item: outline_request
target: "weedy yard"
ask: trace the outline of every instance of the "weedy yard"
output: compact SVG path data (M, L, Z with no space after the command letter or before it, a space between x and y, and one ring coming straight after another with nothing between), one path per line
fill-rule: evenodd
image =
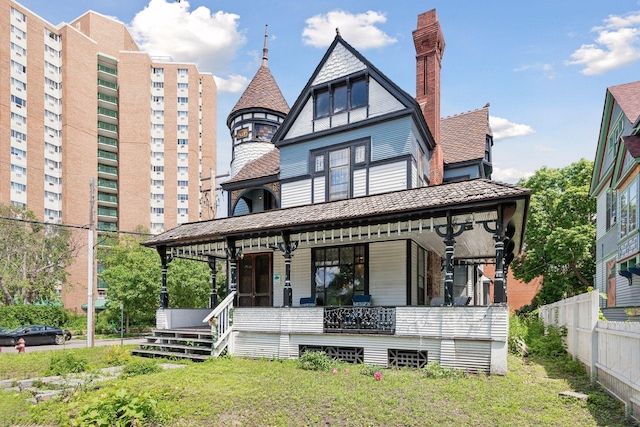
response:
M130 356L126 347L96 348L20 354L0 353L0 379L30 377L77 371L95 372L106 366L123 365L125 374L116 379L101 383L89 383L66 391L62 396L36 405L28 402L29 392L0 392L0 425L63 425L112 426L116 425L183 426L572 426L634 426L633 421L625 420L622 406L589 381L581 367L565 358L509 356L509 373L503 377L459 373L433 364L422 370L398 369L380 369L368 366L338 363L315 353L301 361L254 360L224 357L201 363L188 363L183 369L159 370L155 361ZM590 395L586 401L558 395L567 389Z

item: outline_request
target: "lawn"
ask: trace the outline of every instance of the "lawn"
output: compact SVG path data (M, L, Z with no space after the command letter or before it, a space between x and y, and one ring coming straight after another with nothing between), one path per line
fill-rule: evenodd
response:
M445 371L442 378L434 378L422 370L400 370L380 369L381 379L373 377L377 369L361 365L333 363L328 371L302 370L296 361L278 361L231 358L212 359L203 363L188 363L186 368L124 377L101 384L99 389L84 387L60 399L34 405L24 401L30 395L7 392L0 393L0 425L68 425L78 422L79 415L109 410L117 405L128 406L148 415L148 425L165 426L631 426L638 425L624 419L622 406L588 381L587 377L574 365L538 357L522 358L509 355L509 373L505 377L478 375L448 375ZM58 351L21 354L0 354L0 379L46 374L51 356ZM100 347L91 349L63 350L86 360L89 371L121 362L122 353L115 348ZM588 401L559 397L559 393L568 389L590 395Z

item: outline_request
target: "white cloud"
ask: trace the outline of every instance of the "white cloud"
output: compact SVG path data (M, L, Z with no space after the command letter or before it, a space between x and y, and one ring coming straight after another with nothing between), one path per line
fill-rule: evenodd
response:
M632 63L640 60L640 11L623 16L611 16L603 21L605 25L592 28L598 34L593 44L584 44L571 55L571 60L566 62L569 65L584 65L581 73L588 75L597 75Z
M506 168L504 169L497 167L494 165L491 177L493 180L498 181L510 183L516 183L521 179L525 179L529 178L533 176L534 172L528 171L520 171L514 168Z
M217 87L217 93L239 93L243 91L247 86L249 82L249 78L241 75L229 75L227 79L217 76L213 76Z
M350 44L358 49L376 48L385 46L396 42L398 40L391 37L375 26L378 24L382 24L386 22L386 17L383 13L371 11L359 14L353 14L340 10L334 10L324 15L320 14L307 19L305 28L302 34L304 43L316 47L326 47L330 45L335 37L337 27L342 37Z
M534 133L533 128L529 125L513 123L504 118L490 116L489 119L490 124L493 134L493 139L496 140L528 135Z
M165 0L150 0L148 5L136 15L128 26L129 31L141 50L146 52L153 56L171 56L174 61L181 62L192 62L197 64L199 70L204 72L221 73L225 72L228 64L234 57L239 49L246 41L244 34L238 30L238 15L219 11L213 14L207 7L201 6L190 12L188 1L172 2Z
M544 63L546 64L538 63L533 64L526 64L519 67L513 69L514 72L522 72L526 71L535 72L541 73L544 77L551 80L557 77L557 73L555 72L553 64Z

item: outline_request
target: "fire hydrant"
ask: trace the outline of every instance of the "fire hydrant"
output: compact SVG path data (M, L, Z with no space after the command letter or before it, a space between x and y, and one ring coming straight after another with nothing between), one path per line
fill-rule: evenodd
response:
M24 353L26 352L26 348L25 341L22 337L18 341L17 345L15 347L18 351L18 353Z

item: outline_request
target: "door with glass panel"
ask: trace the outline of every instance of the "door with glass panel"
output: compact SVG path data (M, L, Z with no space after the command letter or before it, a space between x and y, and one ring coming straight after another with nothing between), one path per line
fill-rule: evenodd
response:
M272 306L272 253L261 253L259 254L246 254L240 259L238 273L238 306Z

